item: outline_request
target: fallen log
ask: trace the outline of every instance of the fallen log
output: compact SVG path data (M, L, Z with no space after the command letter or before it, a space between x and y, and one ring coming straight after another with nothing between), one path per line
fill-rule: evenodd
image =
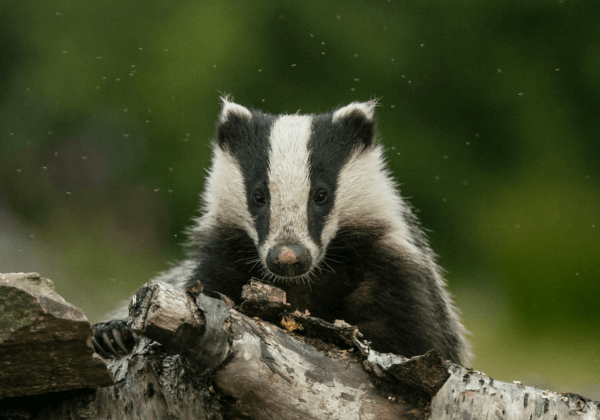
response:
M280 290L261 283L250 283L244 291L245 303L236 309L227 297L213 299L201 294L198 286L186 291L178 290L164 283L150 282L138 290L130 305L131 325L134 330L148 337L140 337L130 356L106 362L116 382L112 386L0 399L0 419L152 419L175 418L224 419L400 419L453 419L457 418L516 419L600 418L599 404L573 394L558 394L514 383L496 381L482 373L446 362L435 352L409 359L398 355L377 353L360 340L360 333L353 327L341 322L333 324L297 312L291 313ZM265 317L281 326L274 325L256 316Z
M178 290L165 283L151 281L138 290L130 305L131 327L137 333L162 342L167 348L180 354L188 373L197 381L207 377L216 369L212 379L215 389L234 400L233 409L236 413L254 419L320 419L324 418L347 419L371 418L375 419L426 418L431 395L421 391L421 380L419 386L409 390L411 384L394 384L390 380L385 392L372 381L363 364L363 357L341 349L332 344L311 342L312 346L298 336L294 337L284 330L258 318L251 318L229 307L225 302ZM366 360L367 365L382 372L413 361L402 357L386 365L382 364L382 355L369 351L373 357ZM437 365L445 373L436 377L438 390L448 377L441 356L433 354L420 364ZM256 311L264 294L247 291L246 295L253 295L256 301L242 305ZM254 283L253 287L259 291L273 286ZM334 336L346 327L330 326ZM194 298L203 316L199 316L191 303ZM270 309L274 302L262 299ZM210 339L198 338L199 333ZM429 373L425 368L420 373ZM284 298L281 306L285 308Z

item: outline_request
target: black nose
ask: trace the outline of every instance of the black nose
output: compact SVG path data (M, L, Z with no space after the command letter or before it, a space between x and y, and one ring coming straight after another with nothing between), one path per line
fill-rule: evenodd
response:
M277 245L269 250L267 257L267 266L271 272L279 276L290 277L300 276L306 273L310 269L311 263L311 257L307 248L299 245Z

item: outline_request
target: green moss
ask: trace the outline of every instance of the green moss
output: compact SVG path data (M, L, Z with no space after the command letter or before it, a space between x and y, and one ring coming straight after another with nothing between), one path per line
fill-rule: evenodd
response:
M14 331L28 326L32 324L34 315L32 310L35 299L23 291L15 288L7 287L0 287L0 318L2 321L0 324L0 343L4 342Z

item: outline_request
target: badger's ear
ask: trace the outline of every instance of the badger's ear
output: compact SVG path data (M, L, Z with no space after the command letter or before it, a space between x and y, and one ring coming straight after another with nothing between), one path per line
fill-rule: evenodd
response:
M341 108L337 110L333 113L333 122L335 123L343 119L354 116L354 117L363 118L369 122L374 123L375 108L378 104L377 100L371 100L367 102L353 102L348 105Z
M217 138L219 147L224 150L232 150L235 142L247 139L250 135L250 123L252 119L252 113L246 108L233 102L229 96L224 96L221 98L222 104L222 109L217 122Z
M252 118L251 112L246 108L233 102L233 98L228 95L221 96L222 109L219 115L219 124L223 124L231 120L234 115L240 118L245 118L249 120Z
M369 148L374 144L375 128L375 120L374 113L377 102L375 99L367 102L354 102L333 112L332 120L333 124L338 126L344 132L343 137L352 139L351 145L359 150L364 150Z

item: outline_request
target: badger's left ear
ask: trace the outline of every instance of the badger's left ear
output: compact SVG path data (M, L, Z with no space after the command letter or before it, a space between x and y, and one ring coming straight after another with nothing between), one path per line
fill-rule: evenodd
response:
M337 110L333 113L333 119L332 119L334 123L338 121L352 116L360 118L363 118L372 123L374 123L375 108L378 104L377 100L371 100L367 102L353 102L348 105L341 108Z
M333 112L332 122L340 127L346 135L352 139L352 144L360 149L368 149L373 145L375 133L375 120L374 113L377 102L375 99L367 102L354 102Z

